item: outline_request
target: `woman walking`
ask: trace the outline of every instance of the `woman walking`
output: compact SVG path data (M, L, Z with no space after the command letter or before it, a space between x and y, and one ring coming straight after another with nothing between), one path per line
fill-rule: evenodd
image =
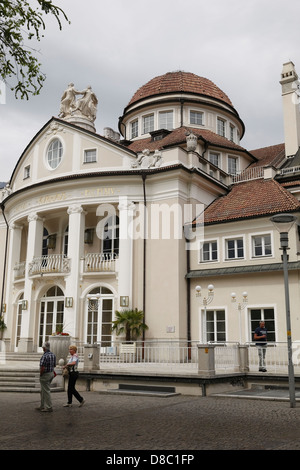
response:
M72 406L72 401L73 395L79 402L80 408L85 402L85 401L75 388L75 385L79 374L78 371L78 367L79 359L77 353L77 346L70 346L69 349L71 356L67 364L62 368L67 368L69 373L68 388L67 392L68 402L63 406L68 407Z

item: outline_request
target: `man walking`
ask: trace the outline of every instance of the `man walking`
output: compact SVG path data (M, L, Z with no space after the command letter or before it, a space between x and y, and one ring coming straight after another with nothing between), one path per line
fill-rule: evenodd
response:
M38 409L42 412L52 412L52 403L50 389L50 385L54 377L54 369L56 365L56 357L50 350L50 342L45 342L42 346L44 353L40 360L40 374L41 396L41 405Z
M263 372L267 372L265 365L265 360L267 344L267 329L265 328L265 324L264 320L259 322L259 327L256 328L254 334L254 340L256 341L256 345L258 349L259 363L259 371Z

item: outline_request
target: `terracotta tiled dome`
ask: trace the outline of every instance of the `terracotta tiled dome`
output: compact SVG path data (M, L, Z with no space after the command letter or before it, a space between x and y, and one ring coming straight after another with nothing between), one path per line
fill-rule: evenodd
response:
M210 80L196 75L195 74L181 71L174 72L170 72L152 79L136 91L128 105L129 106L142 99L161 94L165 94L177 92L191 93L208 96L224 102L233 107L231 102L227 95Z

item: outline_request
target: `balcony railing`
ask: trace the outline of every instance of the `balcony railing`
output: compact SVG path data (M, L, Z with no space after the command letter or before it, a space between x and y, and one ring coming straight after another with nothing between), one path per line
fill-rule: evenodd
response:
M85 255L84 264L84 272L116 272L116 262L118 258L118 255L111 253L89 253Z
M70 270L70 261L65 255L61 254L53 254L34 258L29 265L29 269L28 273L30 276L38 274L51 273L68 273Z

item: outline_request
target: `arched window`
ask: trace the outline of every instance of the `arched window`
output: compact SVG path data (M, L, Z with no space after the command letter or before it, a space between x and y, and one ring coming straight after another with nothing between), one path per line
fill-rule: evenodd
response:
M111 216L104 227L104 231L102 241L103 239L103 253L109 254L113 254L118 255L119 253L119 218L116 216Z
M112 291L105 287L98 287L89 292L87 299L87 313L86 336L86 342L89 344L93 344L97 342L101 342L101 348L111 346L112 337L112 333L111 329L112 327L113 307L114 299Z
M59 329L63 329L64 313L64 294L60 287L54 286L49 288L41 300L40 311L39 339L39 347L42 347L43 342L47 341L51 335Z

